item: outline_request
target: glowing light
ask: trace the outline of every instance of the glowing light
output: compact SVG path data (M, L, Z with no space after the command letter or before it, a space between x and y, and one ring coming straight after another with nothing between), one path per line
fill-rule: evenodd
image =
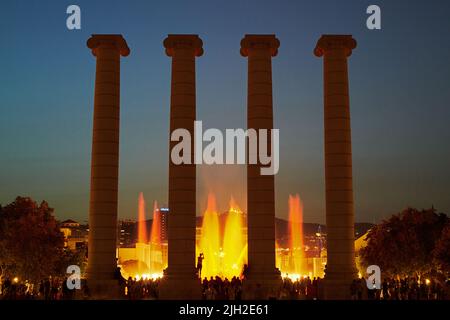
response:
M207 207L203 217L202 229L201 230L200 247L197 256L201 253L203 253L204 257L201 274L202 278L207 277L215 276L219 274L219 261L218 256L220 249L220 238L219 219L216 207L216 200L214 195L211 192L208 196Z
M153 244L161 245L161 232L160 228L161 224L161 216L158 208L157 201L154 201L153 214L152 226L151 230L150 241Z
M121 264L121 273L124 278L133 277L139 281L141 279L152 279L154 274L162 274L163 270L167 267L167 255L164 255L168 247L162 243L161 234L161 213L155 200L153 210L153 216L151 228L151 232L148 233L146 222L146 205L144 197L141 191L138 200L138 218L137 222L138 236L137 242L135 245L135 258L123 261ZM119 248L118 252L120 257L121 251Z
M138 202L138 243L146 243L148 242L147 233L146 218L145 207L145 201L142 191L139 195Z
M163 277L163 273L154 273L150 275L152 276L151 277L153 280L158 279Z
M285 279L289 279L293 281L299 281L302 277L302 275L298 274L290 274L286 273L283 277Z
M167 267L167 261L163 257L163 248L161 236L161 213L159 209L156 200L153 207L153 215L151 231L150 235L149 252L148 259L146 263L149 267L149 273L154 274L162 274L163 270ZM152 280L155 277L151 276Z
M359 271L358 273L358 276L361 280L362 276L362 275Z
M18 277L14 277L13 281L16 283L18 283L19 280Z
M240 276L244 266L247 262L248 248L246 232L246 223L244 214L235 201L231 198L226 216L220 216L217 210L215 196L209 193L207 207L204 213L202 224L196 248L196 257L203 253L202 269L201 276L209 278L217 276L230 279L234 276ZM162 261L161 218L161 213L165 208L158 209L156 201L153 208L153 220L150 233L147 234L145 219L145 202L142 192L139 196L138 244L136 248L137 252L137 260L144 263L139 263L134 267L128 268L127 274L135 275L135 280L146 279L157 279L163 276L162 270L167 266L167 261ZM303 205L299 195L290 195L289 200L289 212L288 231L290 240L287 248L282 248L275 242L276 252L276 260L277 266L286 277L295 281L307 277L312 278L313 273L306 269L304 252L305 248L303 237ZM322 236L320 232L316 236Z
M136 281L145 280L154 280L159 279L163 277L163 274L161 273L155 273L149 274L145 273L147 274L136 274L134 277L134 278Z
M430 279L426 279L425 281L426 285L430 285L431 282Z
M223 261L224 263L222 272L224 277L231 278L234 276L239 276L244 264L247 262L247 245L246 247L247 240L244 233L244 217L242 211L232 197L229 204L229 211L226 220L223 241L223 251L224 257Z
M197 254L203 253L204 257L201 274L202 278L207 277L213 277L217 276L230 279L234 276L239 277L243 269L243 265L247 263L247 241L244 230L245 225L244 216L241 210L232 198L230 201L228 213L223 224L220 224L219 214L217 213L215 196L209 193L207 208L204 214L199 242L199 246L196 248Z
M298 194L294 196L292 195L289 196L289 219L288 223L289 229L288 229L290 241L289 245L291 252L291 259L287 272L295 274L301 274L304 268L303 234L303 205Z

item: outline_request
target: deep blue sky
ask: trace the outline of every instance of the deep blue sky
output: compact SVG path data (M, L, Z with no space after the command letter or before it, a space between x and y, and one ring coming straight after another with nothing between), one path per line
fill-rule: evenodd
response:
M162 42L168 33L198 33L203 40L205 53L197 62L197 115L206 127L229 128L246 127L246 59L239 55L240 41L245 33L275 33L282 43L278 55L273 61L273 79L275 124L281 135L281 156L280 173L276 176L277 216L286 217L288 193L299 193L305 204L305 221L324 222L323 125L322 60L312 55L316 40L324 33L352 34L359 44L349 61L356 221L377 221L407 206L426 207L433 205L441 211L450 212L450 125L450 1L236 1L1 1L0 18L0 133L0 204L10 203L17 195L31 196L37 200L47 200L61 219L69 217L82 221L87 220L95 60L85 45L91 33L122 33L131 47L131 56L122 59L120 176L119 213L121 218L136 217L138 192L143 191L148 202L156 199L162 203L167 203L167 174L170 83L170 59L165 55ZM199 168L198 174L199 214L204 205L207 190L216 191L220 208L224 210L231 195L245 208L245 167L221 167ZM368 4L379 4L382 10L382 31L369 31L365 25ZM82 31L69 31L66 27L66 7L77 3L82 9Z

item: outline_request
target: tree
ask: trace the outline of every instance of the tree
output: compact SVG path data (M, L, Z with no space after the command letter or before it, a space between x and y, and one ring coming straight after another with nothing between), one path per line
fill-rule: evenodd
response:
M445 214L438 214L434 209L420 210L408 208L384 221L370 230L367 236L367 246L360 251L360 254L363 266L373 265L378 265L381 269L382 274L386 276L419 276L429 272L435 268L433 256L433 251L445 225L448 223L449 219Z
M55 273L58 260L63 252L64 242L63 235L58 228L58 224L53 215L53 209L49 207L48 203L44 201L39 205L30 198L24 197L18 197L12 203L0 208L0 263L1 273L11 277L17 276L21 279L28 280L35 283L44 278Z
M58 260L55 262L55 266L54 271L56 275L63 277L67 276L67 270L68 266L74 265L79 266L82 274L83 274L85 269L86 263L86 248L79 248L72 250L68 248L64 248L61 253Z
M438 267L443 273L450 273L450 222L448 222L442 232L441 236L436 245L433 252L433 256Z

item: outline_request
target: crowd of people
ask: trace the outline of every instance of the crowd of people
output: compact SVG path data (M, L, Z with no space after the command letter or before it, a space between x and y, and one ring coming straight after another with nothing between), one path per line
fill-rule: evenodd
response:
M33 286L28 282L22 283L18 283L18 279L12 279L6 278L3 282L0 289L2 299L9 300L18 300L16 299L24 300L22 299L28 300L33 298Z
M85 298L87 293L86 291L88 287L84 286L85 289L80 291L74 290L70 290L67 285L67 278L53 277L48 278L40 281L38 285L35 285L28 281L21 282L16 278L13 279L7 278L1 283L0 290L0 299L11 300L67 300L74 299L76 294L78 294L75 298Z
M312 281L310 277L304 277L293 280L287 277L283 278L283 283L279 293L278 298L282 300L317 300L319 297L319 292L321 284L321 278L317 277L313 277Z
M350 286L350 296L351 300L450 300L450 281L439 281L435 279L426 279L421 281L417 278L411 277L407 277L402 279L385 278L382 282L380 288L369 289L365 278L354 279ZM282 288L280 292L279 299L297 300L311 300L320 299L323 295L323 281L320 277L312 280L308 277L293 281L288 278L284 278Z
M354 280L350 288L351 296L353 300L424 300L446 300L450 299L450 281L443 282L433 279L420 280L414 277L407 277L402 279L385 278L381 284L381 288L378 290L368 290L365 279Z
M223 279L217 276L215 278L211 277L210 279L204 278L202 282L202 298L205 300L242 300L242 281L237 277L233 277L230 282L227 278Z
M390 278L383 279L380 289L368 290L365 278L360 278L353 281L350 287L350 296L352 300L450 300L450 281L442 282L435 279L428 279L420 281L416 278L394 279ZM40 281L37 286L27 281L21 282L16 279L5 278L0 286L0 299L13 300L51 300L86 299L90 298L89 290L83 281L81 290L70 290L67 286L67 278L50 278ZM319 278L313 278L305 277L294 280L286 277L279 288L272 294L271 299L290 300L315 300L323 297L323 280ZM230 280L216 276L209 279L205 278L202 281L202 300L240 300L244 298L245 290L249 290L249 286L244 290L243 280L238 277L234 277ZM155 300L159 298L159 290L161 279L132 279L131 277L121 283L121 291L124 298L132 300ZM256 299L262 299L262 295L258 298L258 293L262 288L258 285L251 289Z
M233 277L230 281L227 277L223 279L217 275L216 277L204 278L202 281L201 291L203 300L243 300L243 281L238 277ZM273 299L318 299L318 287L319 279L314 278L313 280L306 278L295 281L285 278L282 285L273 295ZM150 299L158 299L159 295L159 289L160 279L142 279L137 280L130 277L126 282L124 289L125 296L129 299L133 300ZM257 285L253 290L258 297L258 290L262 290ZM261 299L263 298L261 292Z
M159 293L159 287L160 279L144 279L142 278L138 280L132 278L130 276L126 282L124 290L124 294L127 298L131 300L151 300L158 299Z

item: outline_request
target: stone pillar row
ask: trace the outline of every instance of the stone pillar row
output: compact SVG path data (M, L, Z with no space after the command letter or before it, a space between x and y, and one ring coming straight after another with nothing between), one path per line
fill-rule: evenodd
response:
M130 51L124 38L120 35L94 35L86 42L97 60L95 84L89 220L89 251L87 275L89 288L95 297L113 297L117 295L116 267L116 244L119 150L120 84L120 56L127 56ZM356 275L354 251L354 222L351 145L347 58L356 46L356 42L350 35L322 35L314 50L315 56L324 57L324 102L326 210L328 257L325 284L325 299L349 299L349 285ZM169 142L169 174L168 267L160 287L160 298L165 299L200 299L200 281L196 276L195 264L196 210L196 164L174 164L170 158L170 151L177 142ZM244 285L244 298L267 298L275 294L281 283L280 273L275 266L275 199L274 176L264 176L260 174L261 163L247 165L248 252L248 278ZM185 129L191 133L191 159L194 159L194 125L196 110L195 59L203 54L202 41L197 35L169 35L164 41L165 52L172 60L170 115L170 134L177 129ZM271 60L277 54L280 43L274 35L246 35L241 42L241 55L248 58L248 80L247 125L249 129L273 129L272 67ZM266 150L271 150L271 141L269 137Z

